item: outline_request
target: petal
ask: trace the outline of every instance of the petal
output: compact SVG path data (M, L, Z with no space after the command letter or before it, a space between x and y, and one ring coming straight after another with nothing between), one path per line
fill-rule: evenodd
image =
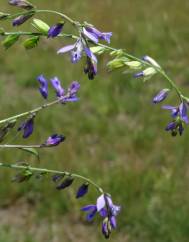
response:
M89 48L85 47L84 50L87 56L91 59L96 63L98 62L97 58L96 57L93 53Z
M91 221L94 217L96 215L97 209L95 208L91 213L87 214L86 219L89 221Z
M182 102L179 107L180 115L181 119L187 124L189 123L189 120L187 114L187 107L185 103L183 102Z
M60 80L56 77L55 77L51 79L51 83L53 87L56 91L56 93L58 97L62 97L64 94L64 90L61 85Z
M83 30L84 35L94 42L97 43L98 43L98 39L96 35L90 32L88 32L84 27Z
M98 213L102 208L104 208L106 204L105 205L105 200L104 196L106 195L102 194L99 198L98 196L97 203L96 207L97 205L97 209Z
M112 36L112 32L108 32L106 33L102 33L101 37L99 38L103 40L105 40L109 45L110 43L110 39Z
M96 209L96 205L87 205L83 207L80 209L83 211L90 211Z
M107 210L104 208L102 208L99 212L102 217L107 217Z
M169 110L178 109L176 107L169 105L165 105L161 107L163 108L161 109Z
M111 216L110 221L110 223L113 229L115 229L117 225L115 216Z
M57 51L57 54L62 54L70 51L74 49L75 47L75 45L68 45L64 47L63 47Z

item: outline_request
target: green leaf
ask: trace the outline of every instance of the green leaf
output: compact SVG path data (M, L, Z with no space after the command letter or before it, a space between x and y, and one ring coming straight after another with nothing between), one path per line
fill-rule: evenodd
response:
M33 148L18 148L29 153L37 157L39 161L39 154L37 150Z

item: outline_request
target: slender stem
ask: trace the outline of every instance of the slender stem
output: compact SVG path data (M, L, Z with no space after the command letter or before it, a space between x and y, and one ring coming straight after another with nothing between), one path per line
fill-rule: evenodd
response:
M72 25L79 26L80 24L72 19L66 15L57 11L51 10L35 10L35 13L50 13L55 14L60 16L64 19L71 23Z
M100 193L104 194L104 193L103 189L99 186L93 181L92 180L81 175L75 173L71 173L66 171L60 171L54 170L43 168L39 168L25 165L21 165L5 163L0 163L0 167L4 167L9 168L23 170L29 169L30 171L46 173L60 174L68 176L72 176L73 177L78 178L85 181L86 182L94 186Z
M46 148L51 146L34 145L16 145L2 144L4 145L0 145L0 148L15 148L19 149L24 148Z
M32 114L36 113L42 110L43 109L44 109L59 103L62 101L60 100L65 100L63 99L67 97L68 96L64 96L59 99L57 99L49 103L43 105L32 110L19 114L15 115L5 119L1 120L0 119L0 124L4 124L3 123L18 119L19 118Z

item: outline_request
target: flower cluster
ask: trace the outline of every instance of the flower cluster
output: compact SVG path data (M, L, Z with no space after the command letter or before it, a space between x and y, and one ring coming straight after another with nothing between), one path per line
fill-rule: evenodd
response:
M109 238L109 237L111 233L112 229L115 229L117 224L116 221L116 217L120 211L121 207L113 204L112 200L110 195L106 194L102 194L100 197L99 196L95 205L89 205L85 206L80 210L87 212L86 220L91 221L97 213L103 218L102 227L102 232L105 237L105 238Z
M56 77L52 77L54 78L50 79L50 82L55 91L58 98L61 103L71 102L75 102L79 100L79 99L77 96L77 94L80 88L80 84L76 81L73 81L70 85L66 91L62 86L60 80ZM40 85L39 90L42 96L46 99L48 98L48 83L49 81L42 75L41 75L37 77L37 79Z
M176 136L178 132L181 136L184 130L184 124L189 124L189 121L187 113L187 105L183 99L180 104L176 107L175 106L167 105L162 106L163 109L171 111L171 117L174 119L166 126L165 130L167 131L171 131L172 136ZM168 89L162 89L153 99L153 103L155 103L156 104L161 102L166 99L170 90Z
M80 36L74 44L63 47L56 52L59 54L63 54L67 52L69 52L71 57L71 62L75 64L76 63L80 60L84 53L86 57L86 65L84 68L84 72L89 75L87 76L90 80L94 79L94 78L97 73L97 62L98 62L96 57L91 50L88 43L87 39L95 43L98 43L99 39L104 40L110 43L110 38L113 34L111 32L107 33L104 33L91 26L92 27L84 27L81 32Z

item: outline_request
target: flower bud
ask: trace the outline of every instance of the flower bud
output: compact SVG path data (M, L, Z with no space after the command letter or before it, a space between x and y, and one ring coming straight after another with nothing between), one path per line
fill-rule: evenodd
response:
M32 26L38 30L38 31L43 33L46 34L47 34L50 28L50 26L43 21L39 19L33 19L33 21Z
M70 184L71 186L74 180L74 178L70 176L71 177L66 178L61 184L56 187L58 190L61 190L66 188L70 186Z
M90 47L90 49L93 53L94 54L100 55L104 53L106 50L104 47L100 46L93 46L95 47Z
M159 103L165 99L167 98L165 97L167 97L170 90L171 89L162 89L153 99L153 103L157 104L158 103Z
M17 26L21 25L29 19L34 15L34 13L30 13L26 15L21 15L18 17L14 19L12 23L14 27Z
M29 49L31 49L37 46L39 40L39 36L33 36L33 37L26 39L23 43L24 47L28 50Z
M9 4L13 6L15 6L28 10L30 10L35 7L29 2L25 0L9 0Z
M11 14L0 12L0 20L6 20L10 15Z
M88 188L89 184L87 183L85 183L81 185L78 190L76 196L76 198L78 198L82 197L87 194L88 190Z
M143 66L142 65L139 61L127 61L123 63L125 63L125 66L126 64L129 68L130 66L130 69L139 69Z
M19 39L19 35L17 34L13 34L8 36L2 41L3 46L7 49L14 45L18 40Z
M111 61L110 60L107 64L108 69L111 70L112 70L123 67L124 65L125 67L125 63L129 60L127 58L123 57L121 58L116 58Z
M64 25L64 22L60 22L55 25L51 26L49 30L48 31L48 38L51 38L49 37L53 38L57 36L61 33L62 30Z
M148 56L144 56L142 59L147 62L151 64L156 67L160 68L160 66L155 60Z

